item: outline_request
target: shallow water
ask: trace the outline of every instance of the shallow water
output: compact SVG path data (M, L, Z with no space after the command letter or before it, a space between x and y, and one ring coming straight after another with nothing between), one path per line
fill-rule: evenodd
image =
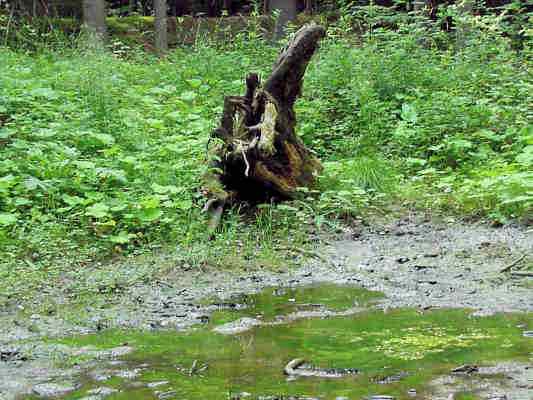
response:
M76 399L85 397L91 389L104 387L119 389L106 399L225 399L240 393L249 393L248 399L263 396L306 396L333 399L343 396L354 400L375 395L392 395L397 399L428 398L429 382L435 377L448 374L454 368L463 364L483 365L505 360L530 362L533 350L533 339L524 337L522 332L533 328L533 314L502 314L489 317L475 317L465 310L427 310L403 309L384 311L370 308L373 301L379 299L379 294L352 287L328 285L308 288L288 289L270 289L256 295L242 297L223 302L211 300L220 305L221 310L213 314L209 322L189 332L160 332L108 331L98 334L65 339L61 342L75 347L92 346L103 349L124 345L132 346L136 351L120 359L123 363L106 361L98 362L83 376L81 388L63 398ZM245 316L272 322L278 316L302 310L343 310L354 306L364 306L368 308L351 316L300 319L286 324L256 327L237 335L222 335L211 331L215 326ZM292 380L282 373L284 366L293 358L303 358L321 368L357 368L361 373L343 378L299 378ZM473 394L465 393L463 399L476 398ZM163 381L167 383L154 387L148 385Z

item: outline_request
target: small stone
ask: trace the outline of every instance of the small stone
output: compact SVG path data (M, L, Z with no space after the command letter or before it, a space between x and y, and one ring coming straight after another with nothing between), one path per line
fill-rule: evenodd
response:
M256 326L259 326L263 323L258 319L256 319L247 317L243 317L238 320L215 327L213 330L215 332L226 335L232 335L244 332L249 330Z
M126 355L130 353L134 350L132 347L128 346L120 346L118 347L113 348L109 350L108 350L112 358L120 357Z
M175 391L168 391L164 392L156 392L156 394L158 397L158 399L163 400L169 399L175 396L177 392Z
M387 395L375 395L371 397L370 400L395 400L395 397Z
M72 384L66 383L61 384L49 383L43 383L37 385L33 387L33 393L41 397L47 398L60 396L76 390L76 386Z
M87 392L88 394L95 395L102 397L108 396L118 391L118 390L112 388L106 387L97 387L99 388L92 389Z
M95 374L94 376L93 374L93 379L98 382L103 382L108 380L113 376L106 374Z
M161 386L166 385L170 382L166 381L160 381L156 382L151 382L147 384L147 387L152 388L158 387Z
M18 348L4 347L0 347L0 361L27 361L28 357L22 354L20 350Z
M118 377L125 379L132 379L136 378L139 374L139 370L120 370L122 371L118 371L114 374L117 378Z
M408 395L408 396L412 397L416 397L417 396L417 392L416 389L412 389L414 388L410 389L409 389L407 393Z
M339 396L334 399L336 400L349 400L349 398L344 396Z
M402 264L409 262L411 260L407 257L399 257L396 261L397 263Z
M533 338L533 331L524 331L523 334L524 337Z
M196 318L201 321L200 322L205 324L209 322L209 318L210 319L208 315L200 315L196 317Z

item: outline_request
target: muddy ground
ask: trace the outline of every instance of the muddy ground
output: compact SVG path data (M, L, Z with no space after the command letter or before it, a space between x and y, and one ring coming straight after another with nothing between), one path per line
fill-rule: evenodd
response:
M67 370L56 370L52 366L59 353L71 358L74 350L41 342L41 338L91 332L114 327L153 329L185 329L193 325L207 322L211 313L220 308L220 303L244 293L254 293L266 287L307 285L321 283L351 284L382 292L386 295L378 306L386 309L396 307L416 307L422 310L439 307L471 308L474 313L484 315L500 312L533 312L533 289L530 276L514 275L516 271L531 271L533 258L533 230L519 226L493 227L482 223L466 224L429 221L422 216L413 215L388 223L347 229L337 238L325 243L302 267L295 270L257 271L244 273L177 267L161 281L132 286L115 299L115 303L87 307L76 319L63 317L60 313L52 315L22 313L15 307L0 313L0 399L12 399L21 394L39 390L37 385L53 377L68 383L42 389L57 394L73 385L73 378L85 366L81 363ZM509 367L508 375L517 377L506 383L506 391L519 399L533 387L530 367L518 365L515 372ZM446 385L439 383L439 387L448 387L438 398L448 398L458 386L446 380ZM95 359L115 359L117 354L93 354ZM514 387L509 382L523 382ZM500 272L511 265L510 271Z

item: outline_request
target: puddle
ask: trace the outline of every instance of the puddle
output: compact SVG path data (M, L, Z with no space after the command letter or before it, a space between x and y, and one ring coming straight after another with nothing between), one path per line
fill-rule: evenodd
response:
M314 311L320 313L320 311L327 311L337 312L356 307L367 307L383 297L382 293L366 290L358 287L328 284L303 287L291 287L269 288L252 295L243 295L235 297L225 302L210 301L209 303L220 309L211 315L211 324L218 325L233 321L243 317L258 318L265 322L269 322L294 313Z
M374 395L393 396L397 399L429 399L430 382L440 376L450 375L451 370L465 364L482 366L501 361L531 363L533 339L523 335L524 331L533 329L533 314L502 314L486 317L473 316L466 310L432 310L398 309L390 311L367 309L352 315L301 319L285 324L258 326L237 335L222 335L212 331L216 325L244 317L259 317L265 321L274 321L278 316L296 312L302 309L342 310L356 306L366 306L379 298L379 294L354 288L329 285L308 288L288 289L270 289L258 294L216 303L224 310L216 312L208 323L188 332L167 332L106 331L100 334L64 339L61 343L76 347L93 346L101 350L125 345L136 350L113 361L105 360L95 363L83 377L80 388L61 398L68 399L173 399L286 398L290 396L332 399L343 397L350 399L369 398ZM297 358L305 359L320 371L358 370L359 373L332 378L308 377L290 377L283 373L288 362ZM476 394L463 389L462 399L476 399ZM497 373L493 379L504 380Z

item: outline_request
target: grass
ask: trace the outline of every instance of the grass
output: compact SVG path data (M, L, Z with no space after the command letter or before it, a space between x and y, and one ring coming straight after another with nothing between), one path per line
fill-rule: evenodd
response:
M254 30L238 35L233 44L198 41L195 46L174 49L164 60L115 42L106 52L89 51L79 44L56 51L29 52L9 47L0 47L0 281L0 300L30 297L40 288L65 287L65 282L88 282L93 270L105 271L103 281L115 282L114 266L102 267L93 262L156 251L172 253L180 263L231 268L276 268L292 261L277 248L305 244L311 234L367 212L375 212L393 204L484 217L503 222L514 219L531 221L533 198L533 121L528 97L533 88L528 44L521 53L513 50L494 23L474 27L464 47L457 49L452 38L407 25L397 31L372 30L358 46L335 25L308 69L303 97L298 103L299 132L303 140L320 155L326 167L315 188L302 191L301 199L288 204L262 205L256 210L230 209L214 242L207 240L200 190L209 135L220 115L223 96L242 93L245 73L256 70L266 77L279 49L262 40ZM162 269L155 267L130 274L127 284L156 275Z

